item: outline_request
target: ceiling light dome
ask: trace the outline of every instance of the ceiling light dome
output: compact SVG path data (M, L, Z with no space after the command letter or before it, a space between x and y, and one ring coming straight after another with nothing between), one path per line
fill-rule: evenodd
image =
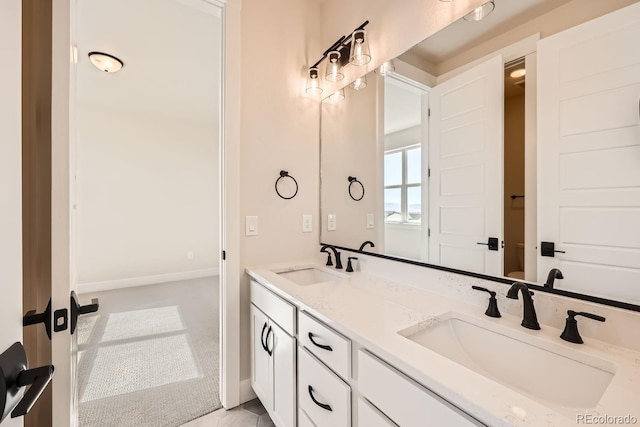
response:
M93 51L88 54L90 60L93 65L100 70L104 72L110 73L114 73L122 69L123 65L124 65L122 61L116 57L102 52Z

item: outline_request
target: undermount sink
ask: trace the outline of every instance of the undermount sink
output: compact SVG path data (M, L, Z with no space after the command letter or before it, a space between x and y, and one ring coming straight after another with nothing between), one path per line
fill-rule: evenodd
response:
M499 325L459 313L450 312L439 317L398 332L404 337L449 359L477 373L527 395L549 406L560 408L592 408L596 406L615 375L615 366L610 362L567 348L561 344L557 344L540 339L505 326Z
M299 285L303 285L303 286L316 284L345 278L345 275L336 272L336 273L314 267L303 267L299 268L294 268L278 271L273 271L278 275Z

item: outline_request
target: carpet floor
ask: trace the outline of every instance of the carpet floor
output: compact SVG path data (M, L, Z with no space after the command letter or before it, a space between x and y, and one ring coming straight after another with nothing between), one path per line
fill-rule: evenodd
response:
M176 427L221 408L219 393L219 282L218 276L80 295L80 303L87 304L94 298L100 298L100 310L97 314L80 316L78 326L78 390L80 427Z

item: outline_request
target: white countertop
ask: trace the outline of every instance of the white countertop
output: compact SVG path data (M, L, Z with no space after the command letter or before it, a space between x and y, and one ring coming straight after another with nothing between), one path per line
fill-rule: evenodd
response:
M309 266L335 272L314 262L295 262L248 268L247 273L275 293L290 301L300 309L308 312L387 361L401 371L486 424L493 426L562 426L577 425L577 414L589 414L593 416L635 416L640 424L640 353L587 337L583 345L567 343L559 338L561 330L542 324L539 332L520 327L522 318L504 314L502 318L495 319L483 315L484 308L362 272L346 273L344 279L302 286L280 276L274 272ZM451 311L476 318L482 322L492 322L549 343L560 351L586 358L603 359L614 366L615 374L595 409L563 408L526 395L479 374L401 336L398 332L421 323L428 326L429 321ZM629 334L638 334L638 325L625 325Z

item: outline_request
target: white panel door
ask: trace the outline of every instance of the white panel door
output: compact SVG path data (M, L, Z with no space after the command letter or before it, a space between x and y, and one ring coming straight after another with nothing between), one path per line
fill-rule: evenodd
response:
M269 323L268 317L252 304L250 305L251 326L251 386L262 403L268 410L272 410L273 405L272 374L271 358L263 344L268 331Z
M429 219L430 225L429 262L453 268L493 275L503 275L503 252L501 243L503 239L503 132L504 110L503 82L504 68L502 56L499 55L435 87L430 94L431 113L429 147L431 175L429 186ZM499 240L498 251L489 250L488 246L477 243L487 243L490 236Z
M0 194L2 201L0 212L0 293L2 297L2 308L0 314L0 353L16 342L22 342L22 275L21 162L21 39L21 0L2 0L0 4L0 47L4 60L0 72ZM13 419L9 417L2 423L3 427L18 427L23 425L22 418Z
M290 336L281 328L276 323L270 322L271 332L268 338L268 344L269 348L272 353L273 375L273 420L276 425L283 427L296 427L296 412L297 408L296 401L296 340Z
M552 257L543 257L538 252L538 278L545 277L550 268L560 268L565 278L555 283L557 288L640 304L640 48L640 2L543 40L539 43L538 54L538 140L539 147L538 246L542 241L555 242L555 250L564 251Z

